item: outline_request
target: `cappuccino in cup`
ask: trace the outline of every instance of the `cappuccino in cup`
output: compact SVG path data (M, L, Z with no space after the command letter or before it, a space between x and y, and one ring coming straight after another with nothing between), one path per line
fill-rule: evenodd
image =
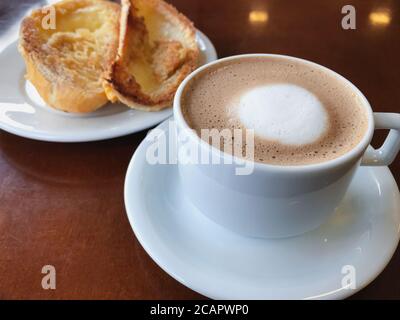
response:
M228 60L205 69L194 76L182 92L180 100L183 117L190 127L195 130L200 137L202 129L232 130L239 129L245 131L249 129L254 130L254 158L250 160L267 164L289 166L315 164L335 159L347 153L360 143L368 128L368 116L360 96L346 83L330 72L315 65L298 60L289 59L284 56L246 57ZM234 145L234 141L224 141L219 147L223 152L227 142ZM242 158L249 159L244 147L239 154Z
M374 113L368 101L359 89L346 79L333 71L312 62L293 57L267 54L250 54L224 58L197 69L182 82L174 97L174 117L177 127L177 148L201 153L201 159L215 159L220 161L178 163L179 180L185 197L198 210L213 221L230 230L246 236L271 238L294 236L318 228L335 212L344 196L359 166L383 166L390 165L400 150L400 113ZM211 130L217 131L252 132L256 138L247 140L255 142L254 157L248 157L247 153L232 152L235 158L221 146L210 142L209 136L203 132ZM391 129L382 147L376 150L370 145L375 129ZM253 170L248 174L237 174L237 168L244 164L252 164ZM235 147L241 136L234 134L231 143ZM185 139L179 139L181 132L185 133ZM256 161L239 161L244 159ZM221 140L226 138L221 134Z

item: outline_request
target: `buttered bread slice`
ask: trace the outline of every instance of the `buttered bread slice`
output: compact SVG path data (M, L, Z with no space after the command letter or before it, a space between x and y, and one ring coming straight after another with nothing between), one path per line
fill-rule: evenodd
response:
M24 19L21 26L19 49L25 61L27 69L26 77L36 88L42 98L49 106L63 111L83 113L94 111L108 102L102 83L105 75L109 74L111 65L115 58L118 48L120 5L112 2L100 0L64 0L46 8L33 11L31 15ZM50 24L53 11L54 25Z
M161 0L122 0L122 5L118 54L109 74L104 83L104 88L109 99L114 102L118 100L132 108L148 111L156 111L171 106L174 95L179 85L187 75L196 68L199 53L195 36L195 29L191 21L179 12L172 6Z

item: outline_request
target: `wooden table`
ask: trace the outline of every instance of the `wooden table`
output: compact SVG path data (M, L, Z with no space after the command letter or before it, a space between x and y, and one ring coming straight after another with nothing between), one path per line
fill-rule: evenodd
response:
M202 297L178 283L159 268L144 251L134 236L125 213L123 197L124 176L131 156L144 136L145 132L107 141L75 144L46 143L25 139L0 131L0 298L59 299L195 299ZM278 0L259 1L241 0L170 0L176 7L192 19L197 27L210 37L216 47L220 57L244 53L281 53L309 59L333 69L345 76L363 91L376 111L400 111L400 1L351 0L356 9L356 30L345 30L341 28L342 8L349 1L333 0L326 1L314 0L301 1ZM384 298L400 299L400 253L398 249L391 262L376 280L353 297L361 299ZM0 7L0 36L7 33L7 27L20 20L19 15L37 0L26 1L2 0ZM43 290L41 286L41 267L47 264L55 265L57 272L57 290ZM400 158L390 167L396 179L400 183ZM260 11L262 14L253 14L253 23L249 17L251 11ZM383 15L369 15L383 10ZM382 141L381 134L374 143Z

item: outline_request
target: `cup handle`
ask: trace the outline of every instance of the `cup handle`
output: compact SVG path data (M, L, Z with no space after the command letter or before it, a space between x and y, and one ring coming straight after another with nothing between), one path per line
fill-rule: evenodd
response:
M371 146L368 147L362 159L361 165L368 166L386 166L391 164L396 157L400 149L400 114L396 113L374 113L375 129L391 129L383 144L379 149L375 149Z

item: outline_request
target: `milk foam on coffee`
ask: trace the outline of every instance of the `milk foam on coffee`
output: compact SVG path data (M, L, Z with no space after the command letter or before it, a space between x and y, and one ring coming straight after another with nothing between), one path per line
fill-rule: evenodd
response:
M187 123L201 137L202 129L232 130L241 129L253 129L255 134L254 158L249 160L277 165L303 165L324 162L338 157L348 152L356 146L364 136L368 127L367 113L360 98L349 84L338 78L334 73L307 62L283 57L243 57L238 59L225 61L210 67L199 73L188 83L181 97L182 113ZM220 144L223 151L226 143L235 146L237 139ZM249 159L243 146L241 153L242 158Z
M256 135L268 140L276 141L283 144L302 145L316 142L325 133L327 126L327 114L322 104L314 94L299 86L291 84L269 84L271 85L260 86L249 90L241 95L238 107L238 111L240 122L247 128L253 128Z

